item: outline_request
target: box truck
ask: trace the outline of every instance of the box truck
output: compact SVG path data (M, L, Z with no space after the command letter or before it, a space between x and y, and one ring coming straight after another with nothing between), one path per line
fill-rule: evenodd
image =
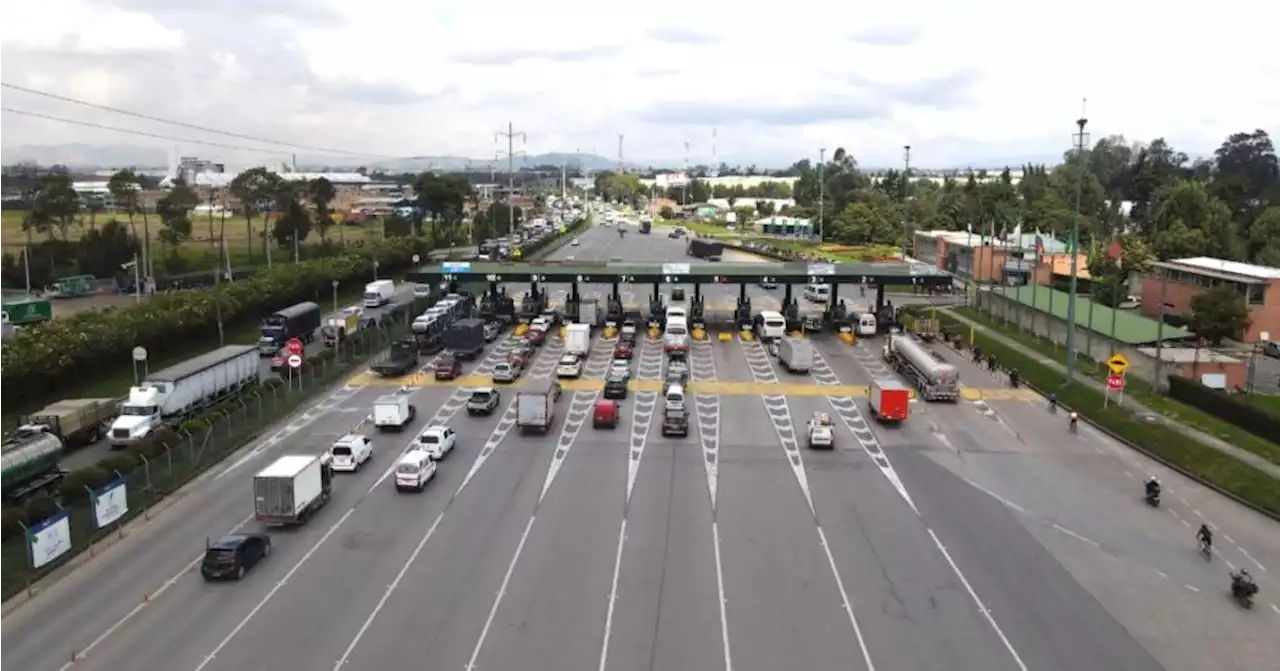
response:
M457 358L467 360L475 359L483 352L486 341L484 335L484 320L472 317L458 320L448 327L445 333L444 343L446 348L452 351Z
M592 336L590 324L576 323L565 326L565 342L564 351L569 354L574 354L580 357L586 357L590 352Z
M308 344L314 340L315 332L321 325L321 313L318 305L310 301L299 303L274 313L265 319L261 327L258 348L260 356L267 357L276 355L289 339L297 338Z
M909 389L899 381L890 379L874 380L870 387L870 399L869 404L872 415L879 421L891 421L898 422L906 420L908 416L911 393Z
M258 473L254 478L255 520L266 524L283 525L302 524L328 501L331 491L332 473L329 463L323 457L310 455L284 455Z
M789 372L796 373L808 373L812 367L814 356L813 344L808 339L785 337L778 340L778 359Z
M229 345L149 375L129 391L127 401L121 406L119 415L111 425L110 440L112 447L117 449L137 442L167 423L175 423L225 397L236 393L259 382L260 363L254 345Z
M363 303L366 308L378 308L390 302L395 293L395 285L394 280L387 279L367 283L365 288L363 298Z
M521 432L537 431L545 433L549 430L554 420L555 404L561 394L561 387L559 383L551 380L538 380L533 382L529 388L523 389L518 392L516 401L517 413L516 423Z

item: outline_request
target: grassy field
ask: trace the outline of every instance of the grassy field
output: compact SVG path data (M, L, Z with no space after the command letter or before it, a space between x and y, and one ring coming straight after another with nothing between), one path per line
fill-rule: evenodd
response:
M254 217L251 228L247 219L240 216L227 216L224 224L221 216L214 215L211 228L209 215L195 214L192 220L192 236L179 249L191 270L213 268L219 252L216 240L220 232L225 232L232 267L241 267L261 264L265 258L262 236L269 226L264 217ZM4 253L18 253L28 240L21 224L27 212L19 210L5 210L0 213L0 233ZM343 239L348 243L369 238L377 239L382 231L375 223L364 226L339 226L335 224L328 232L328 238L335 243ZM86 214L80 216L78 226L71 226L67 236L74 240L90 229L91 222L101 226L113 218L127 224L127 216L115 213L100 213L93 216ZM149 232L154 256L158 256L160 247L158 235L162 227L157 216L149 215ZM318 244L321 239L314 227L304 244ZM142 217L135 215L134 226L140 238L143 234ZM35 233L32 240L38 243L49 237ZM275 249L272 255L277 255L288 250Z

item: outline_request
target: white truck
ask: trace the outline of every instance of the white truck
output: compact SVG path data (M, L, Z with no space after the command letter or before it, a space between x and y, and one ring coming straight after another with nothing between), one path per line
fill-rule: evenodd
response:
M561 394L561 387L558 382L547 380L537 380L528 388L518 391L516 404L517 412L516 424L521 432L537 431L545 433L549 430L554 420L555 405Z
M113 449L122 448L145 438L154 430L168 423L175 423L225 397L259 382L260 362L257 345L228 345L213 351L149 375L130 390L127 401L121 406L119 415L111 425L109 439Z
M576 323L565 326L565 353L578 355L580 357L584 358L590 353L592 337L590 324Z
M388 394L379 397L374 401L373 418L374 427L381 431L400 431L414 420L416 413L416 407L410 403L407 394Z
M812 343L807 339L786 337L778 340L778 358L781 363L790 373L808 373L812 367L814 359L814 351Z
M581 299L579 306L579 313L578 322L587 325L592 328L600 326L604 321L604 314L597 299Z
M959 373L955 366L938 360L926 349L908 336L899 334L890 336L884 347L883 357L895 370L910 380L926 401L958 401L960 394Z
M388 279L383 280L377 280L367 284L364 291L363 302L364 306L368 308L378 308L390 302L395 293L395 285L394 280Z
M294 525L304 523L311 515L328 501L331 491L332 473L329 462L323 457L311 455L284 455L258 473L254 479L255 519L265 524L280 525Z

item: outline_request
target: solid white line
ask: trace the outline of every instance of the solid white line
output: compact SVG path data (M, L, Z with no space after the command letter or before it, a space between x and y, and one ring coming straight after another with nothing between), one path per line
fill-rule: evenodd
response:
M977 606L979 611L993 628L1021 671L1028 671L1027 667L988 609L977 594L936 534L930 527L926 529L934 541L937 547L962 583Z
M535 514L529 520L516 548L487 617L468 663L465 668L468 671L474 671L476 663L488 634L495 619L499 608L528 537L536 520Z
M1192 585L1187 584L1183 586L1189 590L1193 592L1200 592L1200 590Z
M364 621L356 634L333 667L337 669L344 665L366 632L385 605L388 600L429 540L434 534L444 515L443 510L436 518L388 587L368 617Z
M980 491L995 499L1006 506L1011 508L1019 512L1026 514L1027 510L1015 503L999 495L968 478L963 478L966 482Z
M1100 543L1079 534L1071 530L1054 523L1053 527L1063 533L1083 542L1087 543L1100 548Z
M719 602L719 613L721 625L723 653L725 662L725 671L732 671L732 666L730 648L730 643L727 625L727 599L725 593L721 555L721 545L718 530L718 523L713 521L712 526L714 546L714 553L716 568L716 574Z
M1229 543L1233 544L1237 544L1235 540L1231 538L1231 536L1227 534L1223 534L1223 538Z
M350 517L355 512L355 508L351 508L329 528L326 532L307 552L272 588L258 603L204 659L194 671L200 671L209 665L220 651L226 647L230 642L289 580Z
M868 671L874 671L875 666L871 658L864 638L854 612L853 605L846 590L823 529L821 526L817 526L820 541L827 558L834 577L846 612L859 646Z
M615 562L607 608L603 639L601 647L600 658L598 667L599 671L605 671L607 663L615 605L616 604L621 565L626 534L626 528L627 522L625 518L621 522L616 552Z
M1247 558L1255 564L1258 568L1264 572L1268 572L1266 568L1246 550L1244 548L1237 545L1237 549Z

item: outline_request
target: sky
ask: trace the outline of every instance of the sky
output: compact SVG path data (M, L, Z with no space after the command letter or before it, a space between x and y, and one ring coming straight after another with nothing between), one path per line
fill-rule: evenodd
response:
M1280 51L1248 26L1280 25L1280 3L1230 0L1184 7L1145 0L1081 0L1068 4L982 0L893 3L668 1L629 3L369 0L46 0L6 4L0 24L0 68L8 84L248 136L327 150L332 163L371 163L382 157L449 156L490 159L508 143L496 134L513 124L515 152L588 152L616 159L621 148L627 162L705 163L717 161L778 167L842 146L866 166L900 166L906 144L917 167L992 166L1024 159L1060 156L1070 144L1083 104L1092 138L1118 134L1141 142L1162 136L1190 155L1207 155L1232 132L1280 129ZM5 88L0 94L5 108L234 147L181 146L182 152L241 166L275 162L296 149L132 118ZM174 142L5 112L0 132L2 148L73 143L171 148Z

